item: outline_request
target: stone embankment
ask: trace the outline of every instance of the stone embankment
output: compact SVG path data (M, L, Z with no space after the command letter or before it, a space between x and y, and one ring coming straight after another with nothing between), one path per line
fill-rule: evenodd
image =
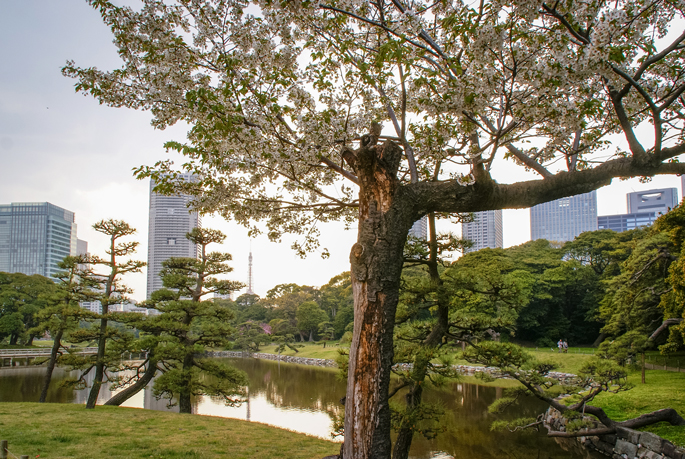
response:
M328 359L308 358L304 357L281 355L265 353L253 353L237 351L217 351L209 353L215 357L223 357L242 358L249 357L259 359L271 360L313 366L338 368L335 361Z
M209 353L213 356L218 357L228 357L239 358L250 357L260 359L279 361L298 364L336 368L337 364L334 360L281 355L265 353L253 353L238 351L217 351ZM494 378L508 378L501 374L497 368L493 367L482 367L463 365L454 365L453 367L458 373L463 375L474 376L478 373L484 373ZM576 375L567 373L555 372L550 372L549 377L556 379L564 384L570 383ZM396 364L395 368L402 370L409 370L413 366L410 364Z
M649 432L643 432L625 428L617 428L615 434L596 436L582 436L574 438L587 448L598 452L613 459L685 459L685 450L674 445L669 441ZM558 431L566 431L567 419L557 410L550 407L545 415L544 424L548 429ZM599 424L593 418L585 417L586 420Z

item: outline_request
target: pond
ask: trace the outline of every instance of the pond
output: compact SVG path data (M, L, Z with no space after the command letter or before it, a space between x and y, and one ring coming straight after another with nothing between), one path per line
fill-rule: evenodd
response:
M334 415L343 411L340 400L345 393L345 383L338 380L336 370L251 359L229 359L232 364L246 372L250 380L248 401L238 407L226 407L221 401L206 397L197 397L193 402L193 413L241 419L268 424L329 439ZM603 457L587 451L574 442L558 442L544 436L544 432L526 434L489 431L492 421L499 418L487 412L487 406L502 395L502 389L456 382L452 382L441 388L424 391L426 401L441 405L446 411L443 421L445 431L433 440L416 437L412 445L411 457L415 459L447 459L451 458L492 459L510 458L523 459L562 459L599 458ZM0 368L0 402L21 401L38 401L44 368L30 367ZM59 381L76 375L56 368L47 402L70 403L86 403L87 390L76 391L59 387ZM167 407L164 400L157 401L148 389L128 400L124 406L159 410L178 411L177 407ZM545 409L543 402L530 398L509 409L503 418L533 417ZM102 387L98 404L104 403L112 394L107 387Z

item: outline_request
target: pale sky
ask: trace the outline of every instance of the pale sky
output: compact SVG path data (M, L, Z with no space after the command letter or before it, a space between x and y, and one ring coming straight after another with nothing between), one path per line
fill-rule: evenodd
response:
M117 54L108 29L102 23L98 14L83 0L0 0L0 203L21 202L49 202L75 212L79 238L88 241L90 253L102 254L106 244L105 238L92 230L91 225L98 220L112 218L123 219L139 230L136 239L141 242L137 259L147 260L148 200L149 182L134 180L131 168L169 157L162 147L166 140L185 140L185 128L178 126L161 132L151 128L149 113L100 106L95 99L74 93L73 81L62 76L60 70L67 60L73 60L79 65L111 70L119 66ZM314 253L304 260L299 259L290 248L293 238L276 245L263 236L252 241L254 285L256 293L263 295L276 284L286 283L319 286L348 268L349 249L356 239L356 229L344 232L340 225L321 226L321 245L330 249L331 257L325 261ZM626 192L677 186L680 198L682 193L679 177L660 177L645 185L636 180L619 181L598 191L598 215L626 213ZM228 235L225 247L217 248L233 255L233 279L246 282L250 241L244 229L215 217L204 216L202 226L220 229ZM521 244L530 239L529 210L504 210L504 247ZM126 283L134 289L133 299L145 299L146 279L143 273L126 277ZM534 176L503 168L493 170L494 178L504 183ZM459 232L459 228L444 225L441 229Z

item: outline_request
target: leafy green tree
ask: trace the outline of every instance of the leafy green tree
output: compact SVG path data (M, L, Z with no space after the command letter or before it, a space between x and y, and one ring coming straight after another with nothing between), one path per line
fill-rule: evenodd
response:
M348 327L353 326L354 316L354 307L352 306L343 307L338 310L335 318L333 322L334 331L337 338L341 338L346 331L348 331Z
M435 215L429 216L429 240L411 239L405 250L405 266L402 294L397 312L395 338L395 356L397 362L410 363L411 368L394 370L400 378L390 394L406 389L404 404L392 404L392 424L398 435L393 450L393 459L407 459L414 434L419 433L431 439L441 431L440 419L441 407L423 403L423 391L427 384L442 385L446 376L455 376L450 367L446 344L456 342L470 342L485 339L498 339L500 333L512 330L519 310L525 305L530 294L531 275L516 269L514 264L504 251L487 249L465 255L451 265L443 260L445 255L468 244L449 234L437 235L435 229Z
M324 348L326 345L325 341L333 340L335 336L335 330L330 321L324 321L319 323L317 332L320 339L324 340Z
M153 391L156 396L170 399L177 397L180 413L192 413L191 397L195 395L208 395L221 397L229 404L241 402L247 382L244 373L226 364L210 359L199 357L207 347L224 347L230 345L229 337L233 334L234 330L230 323L234 316L232 310L203 297L214 293L227 294L243 287L241 283L216 277L232 272L232 268L226 263L232 259L229 253L209 252L207 247L211 244L224 242L225 237L220 231L195 227L186 237L199 248L199 258L171 258L164 261L160 273L165 289L154 292L148 306L159 311L159 315L149 317L138 325L141 330L162 337L161 343L154 348L155 358L165 366L165 370L155 381Z
M563 247L564 256L577 260L584 265L589 266L600 276L606 275L616 275L620 270L620 265L630 254L630 250L626 243L634 239L635 235L639 234L640 230L635 230L618 233L611 230L600 230L581 233L571 241L566 242Z
M622 366L629 364L636 365L637 356L641 356L641 380L642 384L646 384L645 363L645 352L654 345L647 335L635 330L626 333L613 340L608 340L601 343L597 351L597 355L604 358L612 360Z
M252 321L247 321L237 326L237 329L233 335L235 346L239 349L243 349L252 352L259 352L261 345L270 343L270 338L260 324Z
M341 309L353 307L353 299L352 294L350 272L344 272L330 279L328 283L319 288L319 303L322 309L334 320Z
M87 256L69 256L57 265L61 270L54 275L59 280L55 292L48 300L48 306L40 310L36 315L38 323L31 332L35 334L49 333L53 341L50 356L47 362L46 370L39 400L40 403L45 403L53 371L60 358L67 349L62 342L65 335L78 329L80 322L91 318L92 314L80 306L80 301L92 301L98 295L92 289L99 285L92 278L92 273L87 263Z
M682 204L658 219L655 225L655 229L668 236L673 246L673 254L678 258L669 266L668 281L673 291L663 298L660 305L664 314L664 322L650 335L650 340L657 339L661 332L670 327L670 331L667 342L660 349L665 352L670 352L685 348L685 224L685 208Z
M600 315L606 324L601 330L611 336L616 337L634 330L648 335L657 327L653 324L662 324L664 315L664 304L674 301L668 277L669 269L675 258L674 247L667 234L651 231L645 231L642 236L634 240L631 253L623 265L620 274L607 281L607 290L600 306Z
M297 328L304 342L306 334L308 337L309 341L314 341L314 334L318 329L320 323L328 321L328 316L319 306L315 301L306 301L299 305L297 309Z
M568 244L561 248L555 247L546 240L538 240L505 250L518 267L534 276L533 294L527 306L520 311L517 321L516 338L522 341L534 342L537 346L552 347L560 338L576 343L591 343L596 339L601 325L596 316L596 305L603 295L602 278L588 262L583 252L577 248L568 248ZM570 250L574 255L568 255Z
M198 174L199 182L177 183L178 169L167 160L139 170L139 176L158 179L158 191L193 193L203 210L215 211L253 228L263 222L274 241L286 230L305 235L295 247L301 253L318 248L319 223L334 220L357 221L358 237L350 256L356 317L377 327L355 327L350 356L344 448L345 459L391 456L389 389L393 350L394 319L399 297L405 241L413 222L432 212L455 214L506 208L520 208L601 188L614 178L684 173L685 167L673 159L685 152L681 98L685 75L680 71L685 37L677 33L683 14L679 4L662 0L652 6L640 0L602 1L581 7L575 3L479 2L259 2L258 14L243 1L177 2L146 1L140 11L101 0L91 2L113 33L123 67L108 72L67 63L62 72L77 80L76 89L94 95L102 104L151 111L155 127L164 128L180 121L189 124L188 143L170 142L166 146L188 157L180 168ZM498 182L491 172L506 167L537 175L516 183ZM615 154L604 151L617 134L626 142ZM643 135L639 125L651 126L653 132Z
M299 348L303 347L304 345L295 343L295 339L293 334L287 333L289 334L284 334L278 335L274 337L274 341L277 345L275 349L279 356L284 351L288 348L295 352L299 352Z
M235 302L238 307L244 309L248 308L258 303L260 299L259 295L246 293L241 295L237 298Z
M39 332L35 328L37 324L36 313L47 306L47 298L54 293L54 284L52 280L40 275L28 275L21 273L0 273L0 341L7 338L10 345L16 345L22 339L26 345L31 346L34 338Z

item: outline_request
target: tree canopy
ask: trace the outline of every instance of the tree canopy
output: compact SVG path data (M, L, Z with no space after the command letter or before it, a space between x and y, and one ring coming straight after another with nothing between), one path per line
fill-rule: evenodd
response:
M528 206L597 189L615 178L684 173L685 166L674 160L685 151L683 110L685 35L676 25L684 18L681 4L672 0L573 1L549 3L542 1L429 2L338 0L327 2L261 0L251 3L234 0L160 2L145 0L139 12L102 0L91 0L114 35L123 67L108 72L67 62L62 73L76 79L76 88L109 105L151 111L155 128L164 128L180 121L190 124L187 142L171 141L165 145L187 157L180 167L168 161L138 168L138 177L154 177L161 192L182 191L196 196L195 205L203 211L217 212L278 240L285 231L304 235L294 247L301 252L318 248L318 223L333 220L358 221L358 240L351 252L351 274L356 313L350 360L343 455L347 458L390 457L388 388L392 363L394 319L398 300L405 239L414 221L431 212L446 214ZM492 175L504 166L532 172L530 180L499 184ZM178 172L194 172L199 181L191 183L175 180ZM640 136L642 125L651 131Z
M182 152L189 160L183 166L201 179L192 183L175 182L170 161L139 169L140 176L153 175L163 189L183 187L198 194L198 205L248 225L267 218L269 235L276 238L284 231L308 233L304 249L316 243L316 230L310 232L312 222L344 218L352 222L351 209L357 205L355 166L343 167L340 154L367 133L372 120L381 121L379 136L393 139L403 150L397 177L402 183L416 183L416 218L427 211L472 211L525 206L598 188L616 177L684 172L683 166L669 161L685 151L681 96L685 86L681 72L683 35L671 29L683 12L671 1L626 0L619 2L480 2L323 2L221 1L165 3L148 0L139 12L101 0L91 1L112 31L124 65L113 72L67 63L62 72L77 80L76 89L97 97L102 103L152 111L154 127L163 128L182 120L191 124L187 143L169 142L166 147ZM475 184L487 185L491 170L500 160L535 172L541 179L522 186L490 186L489 191L474 192ZM622 133L628 148L609 149L607 135ZM635 128L646 119L652 124L653 135L638 138Z
M7 338L10 345L16 345L21 337L29 346L38 331L33 329L37 324L35 315L47 306L49 296L54 294L55 286L52 280L40 275L28 275L21 273L8 273L0 272L0 341Z

